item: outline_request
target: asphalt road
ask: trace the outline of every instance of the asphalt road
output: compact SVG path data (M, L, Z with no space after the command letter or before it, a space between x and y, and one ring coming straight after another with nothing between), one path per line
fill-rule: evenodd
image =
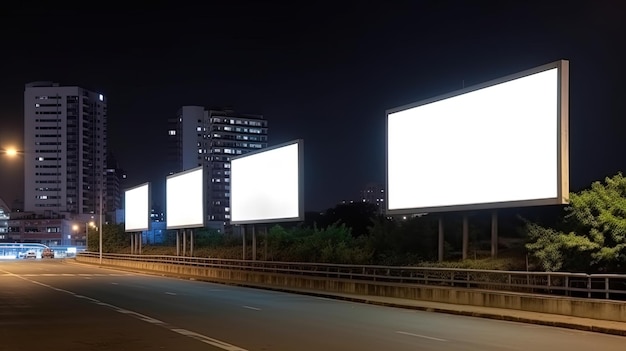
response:
M617 336L550 327L378 306L279 292L138 274L72 263L62 260L0 261L0 350L198 350L254 350L323 351L346 350L481 350L530 350L535 351L574 350L626 350L626 338Z

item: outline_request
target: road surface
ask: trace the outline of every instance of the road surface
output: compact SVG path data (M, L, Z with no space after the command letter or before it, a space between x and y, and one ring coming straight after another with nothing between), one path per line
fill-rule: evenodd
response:
M269 350L304 351L375 350L411 351L416 350L515 350L524 351L585 350L626 351L626 338L617 336L543 326L379 306L280 292L139 274L73 263L67 260L38 260L0 261L0 350L192 350L264 351Z

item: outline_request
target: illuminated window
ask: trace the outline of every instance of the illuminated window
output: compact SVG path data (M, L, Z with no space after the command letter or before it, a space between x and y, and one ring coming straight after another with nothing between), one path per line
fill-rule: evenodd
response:
M198 153L201 154L202 154L202 149L198 149Z
M99 100L102 101L103 101L104 98L102 94L99 94Z
M202 127L198 126L197 129L198 132L201 132L202 131Z
M176 130L169 130L168 133L170 136L175 136L176 134Z

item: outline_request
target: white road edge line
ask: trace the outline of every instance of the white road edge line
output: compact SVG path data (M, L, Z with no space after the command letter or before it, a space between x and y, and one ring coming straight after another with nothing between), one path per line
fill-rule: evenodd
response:
M173 295L174 296L178 294L171 292L165 292L165 294L169 295Z
M29 282L61 292L66 293L78 298L87 299L95 304L108 307L118 312L132 316L140 320L167 328L169 330L205 343L227 351L248 351L248 350L198 333L168 325L161 321L139 313L123 309L113 305L72 292L67 290L61 289L23 277L23 276L0 269L0 272L4 272L10 275Z
M250 306L243 305L242 307L248 309L259 311L262 309Z
M182 335L193 338L200 341L213 346L229 351L248 351L233 345L199 334L185 329L176 328L171 330Z
M443 342L447 342L448 340L422 335L411 333L409 332L397 331L395 332L399 334L406 335L421 338L437 341Z

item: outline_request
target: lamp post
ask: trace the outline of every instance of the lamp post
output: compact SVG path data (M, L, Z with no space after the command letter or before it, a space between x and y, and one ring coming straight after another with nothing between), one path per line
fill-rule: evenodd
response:
M86 236L86 250L89 251L89 238L88 240L89 227L94 228L95 228L95 224L93 220L92 221L85 223L86 229L85 228Z
M73 226L72 224L72 229L74 233L74 235L77 235L79 229L79 225L75 224ZM71 240L70 243L71 245Z
M99 210L99 264L102 265L102 253L103 255L102 248L102 219L103 215L102 214L103 208L102 210L103 202L102 181L102 177L101 175L101 179L99 187L100 187L99 192L100 203Z

